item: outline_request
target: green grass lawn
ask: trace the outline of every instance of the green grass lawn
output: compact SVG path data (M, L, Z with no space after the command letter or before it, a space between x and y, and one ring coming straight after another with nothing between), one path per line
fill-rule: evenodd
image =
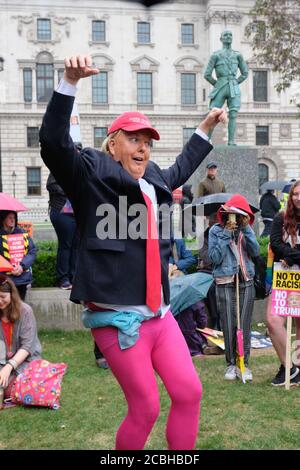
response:
M118 385L110 371L98 369L95 365L91 337L89 331L65 332L45 331L40 333L44 358L54 362L67 362L68 370L64 377L61 399L61 408L56 411L43 408L17 407L5 410L0 413L0 450L19 449L113 449L116 430L126 411L126 404ZM230 383L223 381L224 367L224 356L208 356L202 359L193 359L203 383L203 395L200 428L196 449L300 449L299 431L300 413L300 387L287 391L283 388L277 389L270 386L270 381L279 366L274 354L253 355L251 363L254 376L253 384L243 384L239 382ZM164 431L169 405L169 398L160 382L161 398L161 413L145 449L166 449Z

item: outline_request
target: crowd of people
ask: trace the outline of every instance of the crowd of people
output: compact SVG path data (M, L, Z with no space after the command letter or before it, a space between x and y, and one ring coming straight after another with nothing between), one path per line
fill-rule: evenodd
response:
M207 342L195 329L210 326L223 332L225 345L225 381L243 378L236 362L238 324L242 328L245 366L244 379L252 382L253 374L249 364L251 344L251 327L255 295L254 284L255 268L253 260L261 251L253 227L255 216L244 195L235 194L208 217L202 246L197 256L185 247L185 227L181 225L181 238L174 238L171 230L168 237L163 236L163 218L156 208L160 205L172 206L174 189L183 186L183 203L190 204L194 198L190 186L185 183L212 149L208 137L215 126L226 121L225 110L214 108L208 113L170 168L162 169L150 159L152 139L159 140L160 136L147 117L138 112L125 112L112 122L101 150L77 148L69 135L70 117L79 80L99 73L88 56L75 56L65 59L65 73L50 101L40 130L41 156L50 172L47 184L50 196L50 216L58 238L58 248L56 269L58 287L71 291L71 300L83 306L82 318L84 326L91 329L97 366L110 369L120 385L128 405L128 411L117 432L116 450L142 449L159 414L159 396L155 373L161 377L172 402L165 431L169 449L193 449L197 438L202 392L202 384L191 358L205 353ZM10 273L0 276L0 385L8 396L17 375L33 360L42 356L33 311L24 302L28 285L32 282L32 267L36 254L34 243L27 233L17 227L17 212L7 211L0 214L1 255L12 261L6 235L17 233L22 241L23 256ZM263 236L270 236L270 244L276 260L286 267L300 264L300 181L295 181L291 186L285 210L280 211L280 204L271 190L261 197L260 206L264 227ZM200 277L202 272L211 276L211 284L205 297L183 309L175 319L170 309L170 282L188 274L193 266ZM267 316L268 330L281 365L271 385L280 386L285 384L286 337L283 318L273 315L269 296ZM225 184L217 175L217 162L208 162L206 176L197 189L196 197L225 192ZM117 227L125 223L126 237L117 236L112 224L103 232L98 216L100 204L111 205L118 216ZM120 213L119 197L127 196L127 206L136 205L144 218L133 229L131 213ZM300 383L299 364L292 364L290 376L292 386ZM296 336L300 341L300 320L296 318Z

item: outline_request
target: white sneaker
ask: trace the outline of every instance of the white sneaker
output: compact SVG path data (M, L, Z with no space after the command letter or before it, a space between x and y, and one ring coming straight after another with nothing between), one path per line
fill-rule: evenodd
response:
M249 368L245 367L244 376L245 381L252 381L253 379L252 371ZM241 381L242 379L241 373L239 368L236 368L236 375Z
M236 367L233 365L231 365L227 367L224 377L225 380L235 380L237 376L236 373Z

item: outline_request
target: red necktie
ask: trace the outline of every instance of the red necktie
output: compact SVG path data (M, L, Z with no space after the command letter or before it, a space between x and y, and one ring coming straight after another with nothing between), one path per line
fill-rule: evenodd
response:
M157 228L153 206L150 198L143 192L143 196L147 207L147 229L146 252L146 305L156 314L161 304L161 264Z

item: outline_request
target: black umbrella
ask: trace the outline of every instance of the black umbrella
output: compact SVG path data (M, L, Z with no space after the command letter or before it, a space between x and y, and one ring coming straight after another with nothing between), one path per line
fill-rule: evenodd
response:
M137 3L141 3L146 7L150 7L160 3L165 3L169 1L170 0L130 0ZM127 1L129 0L125 0Z
M267 191L268 190L275 190L282 191L285 185L289 184L289 182L281 180L278 180L274 181L268 181L262 184L260 188L260 193L263 193Z
M196 209L200 214L201 212L199 209L203 208L203 215L208 216L213 213L217 212L221 205L226 203L234 194L232 193L217 193L205 196L195 199L192 204L188 205L184 210L191 210L192 208L193 213L196 213ZM249 202L249 205L253 213L259 212L259 208Z

